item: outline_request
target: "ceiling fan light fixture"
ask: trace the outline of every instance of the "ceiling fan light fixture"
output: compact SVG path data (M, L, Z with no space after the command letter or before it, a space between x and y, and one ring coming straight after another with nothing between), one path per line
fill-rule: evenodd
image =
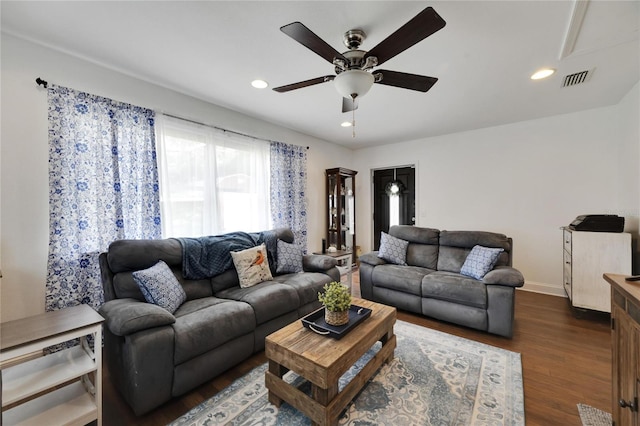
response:
M351 127L353 123L350 121L345 121L341 123L341 126L344 127Z
M338 93L344 98L353 99L362 97L369 91L375 80L374 76L370 73L365 71L355 69L345 71L337 75L334 80L334 85Z
M256 79L251 82L251 84L254 88L261 89L268 87L268 83L265 81L260 79Z

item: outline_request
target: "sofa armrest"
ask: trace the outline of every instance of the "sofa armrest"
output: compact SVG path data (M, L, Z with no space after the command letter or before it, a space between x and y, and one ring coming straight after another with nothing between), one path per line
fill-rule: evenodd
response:
M177 319L165 309L156 305L139 301L135 299L124 298L112 300L107 302L100 307L99 312L105 319L106 325L113 335L122 336L129 335L145 329L173 324Z
M505 266L499 266L489 272L483 277L483 282L488 285L500 285L516 287L522 287L524 284L524 278L521 272L513 267Z
M386 261L381 258L378 257L378 251L373 251L368 253L364 254L359 257L359 261L362 263L363 262L373 266L382 265L387 263Z
M318 255L313 254L309 255L303 255L303 270L306 272L321 272L325 273L333 268L337 265L337 260L332 257L324 255Z

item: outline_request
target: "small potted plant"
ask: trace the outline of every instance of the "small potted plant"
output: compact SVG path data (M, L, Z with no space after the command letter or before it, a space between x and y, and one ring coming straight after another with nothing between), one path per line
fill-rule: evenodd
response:
M325 308L325 320L327 324L335 326L343 325L349 323L349 309L351 305L351 297L350 290L339 282L334 281L324 285L324 293L318 293L318 298Z

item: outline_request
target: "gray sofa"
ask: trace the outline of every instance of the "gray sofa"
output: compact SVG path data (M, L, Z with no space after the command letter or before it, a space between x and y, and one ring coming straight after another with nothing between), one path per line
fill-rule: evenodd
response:
M208 279L190 280L183 277L182 268L183 256L182 245L178 239L156 240L122 240L113 242L106 253L100 254L100 264L105 297L105 302L98 312L106 319L104 330L104 352L111 379L118 390L137 415L143 414L213 378L264 348L264 340L267 335L320 307L317 295L325 284L341 278L334 259L327 256L309 255L303 257L303 273L277 275L272 267L273 279L247 288L240 288L238 276L234 267ZM159 306L147 303L132 276L132 272L153 266L162 259L171 269L186 292L187 299L173 314ZM289 243L293 242L293 234L288 228L270 231L279 239Z
M511 338L513 332L515 289L524 285L524 276L512 266L512 239L497 233L477 231L449 231L403 225L390 227L389 235L409 242L406 254L406 266L389 263L378 257L377 250L360 256L360 284L362 297L371 300L394 306L400 309ZM476 245L504 249L492 270L480 281L459 273L470 251Z

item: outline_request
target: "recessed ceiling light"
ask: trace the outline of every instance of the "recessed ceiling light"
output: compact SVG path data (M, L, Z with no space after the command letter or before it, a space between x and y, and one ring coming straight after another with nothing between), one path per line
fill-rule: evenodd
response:
M533 80L537 80L546 78L550 76L555 73L555 69L549 68L545 68L539 70L533 74L530 78Z
M343 127L350 127L352 126L352 122L348 121L344 121L346 122L342 122L341 125Z
M263 80L258 79L253 81L252 80L251 84L254 88L263 89L269 86L267 82Z

